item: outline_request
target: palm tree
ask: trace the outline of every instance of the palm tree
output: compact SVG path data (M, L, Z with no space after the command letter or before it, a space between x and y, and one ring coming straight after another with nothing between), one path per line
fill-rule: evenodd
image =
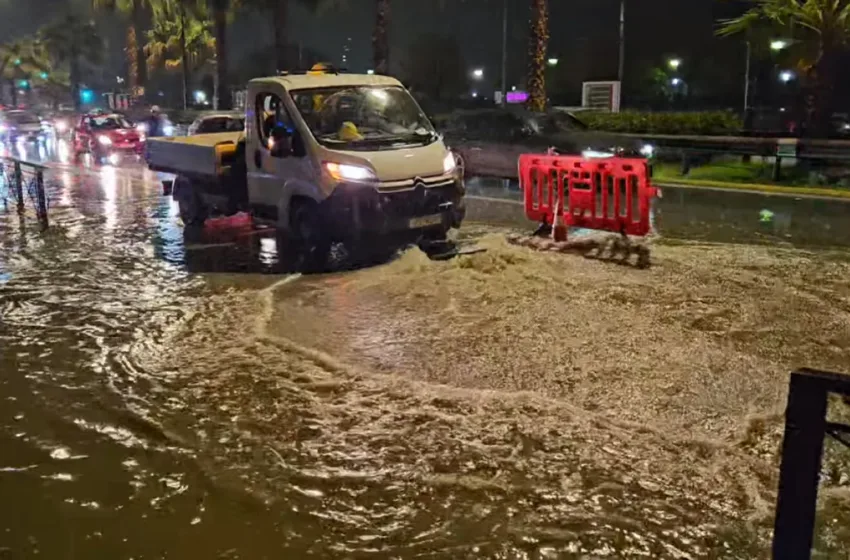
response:
M806 86L809 91L806 96L808 129L818 135L828 135L834 104L834 86L837 74L840 70L840 59L842 52L850 43L850 0L749 0L754 6L738 18L721 21L718 33L723 36L761 31L767 28L776 33L792 38L789 53L804 73Z
M236 0L206 0L212 17L215 40L216 80L219 92L218 97L218 105L220 109L230 109L233 105L228 76L228 55L227 50L228 46L227 35L228 20L232 10L235 6Z
M376 0L376 14L375 25L372 38L374 71L379 74L389 74L389 37L390 15L390 0Z
M79 111L81 104L80 92L81 74L81 63L85 61L94 64L100 63L103 52L103 42L97 31L97 27L94 22L84 20L73 14L69 14L60 18L45 26L39 32L39 41L48 57L56 66L67 65L69 69L69 77L75 108Z
M148 13L148 0L92 0L92 6L97 10L112 12L119 12L129 16L130 24L127 29L126 46L126 52L129 69L131 87L135 90L143 90L147 82L147 67L145 63L144 46L144 29Z
M212 23L207 17L203 5L187 6L179 0L160 0L153 4L153 27L147 33L148 38L145 48L148 64L153 67L164 65L166 69L181 68L183 79L183 93L184 109L189 105L189 85L191 73L198 68L215 57L215 39L212 33Z
M18 89L16 81L30 75L35 70L41 71L46 64L44 60L44 52L39 43L31 38L25 38L8 44L0 45L0 77L8 82L12 106L17 106L17 97Z
M531 26L529 36L530 43L529 54L528 84L529 96L529 108L534 111L544 111L547 104L547 98L545 80L545 68L549 37L548 14L548 0L532 0L532 16L530 22Z

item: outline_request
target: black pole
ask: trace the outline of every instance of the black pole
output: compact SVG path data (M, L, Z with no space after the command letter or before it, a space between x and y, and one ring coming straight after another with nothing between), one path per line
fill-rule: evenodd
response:
M502 106L507 106L507 48L508 26L508 0L503 0L502 43L501 76L501 93L502 97L501 102Z
M814 532L819 477L826 426L827 391L817 379L796 372L791 375L788 398L774 533L773 556L774 560L805 560L810 558Z
M43 171L39 168L36 172L36 188L37 210L38 217L44 229L48 227L47 202L44 188Z
M23 182L21 166L20 162L16 161L14 163L14 186L17 199L17 209L19 213L23 213L25 208L23 190Z

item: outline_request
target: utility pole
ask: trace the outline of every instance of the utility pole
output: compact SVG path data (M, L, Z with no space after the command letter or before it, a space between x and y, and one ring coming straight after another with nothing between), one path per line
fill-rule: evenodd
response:
M501 102L502 106L507 106L507 48L508 26L508 0L503 0L502 42L501 78Z
M745 77L744 92L744 116L746 117L749 106L750 75L751 69L751 44L748 39L746 42Z
M618 80L620 83L620 91L622 92L622 86L624 78L625 54L625 4L626 0L621 0L620 5L619 28L619 57L618 76Z

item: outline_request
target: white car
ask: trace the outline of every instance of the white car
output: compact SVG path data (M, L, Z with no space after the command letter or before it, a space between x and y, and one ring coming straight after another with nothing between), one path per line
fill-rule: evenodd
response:
M224 132L235 132L244 130L245 124L245 117L243 113L235 112L215 112L201 115L191 124L188 130L188 136L199 134L217 133Z

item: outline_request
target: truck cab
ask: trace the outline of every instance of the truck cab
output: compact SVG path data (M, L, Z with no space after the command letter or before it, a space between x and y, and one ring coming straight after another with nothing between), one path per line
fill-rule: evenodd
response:
M464 186L453 155L408 91L395 79L383 76L343 74L323 70L252 79L247 88L244 132L203 134L187 138L160 138L149 141L147 158L150 168L176 174L173 193L186 223L202 221L215 208L226 212L247 208L258 218L274 223L280 229L302 239L343 240L368 234L404 234L442 238L450 228L459 227L464 217Z

